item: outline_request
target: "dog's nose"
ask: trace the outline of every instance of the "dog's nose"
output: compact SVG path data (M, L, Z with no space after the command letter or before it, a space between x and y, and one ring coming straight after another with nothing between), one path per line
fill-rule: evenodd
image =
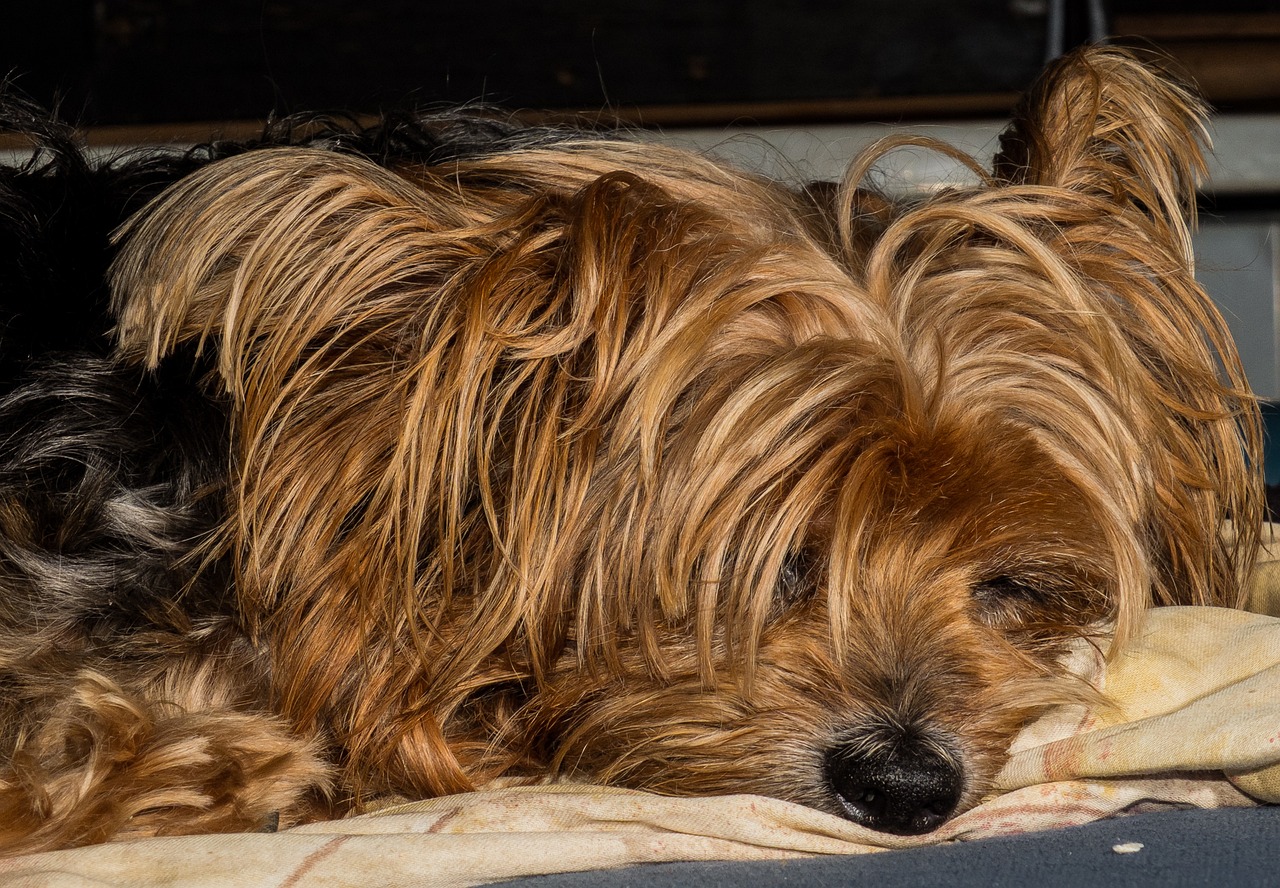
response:
M827 756L825 769L828 782L839 801L845 816L859 824L878 831L903 835L923 834L941 826L956 808L961 795L963 776L956 762L931 745L907 742L890 744L850 744L833 749Z

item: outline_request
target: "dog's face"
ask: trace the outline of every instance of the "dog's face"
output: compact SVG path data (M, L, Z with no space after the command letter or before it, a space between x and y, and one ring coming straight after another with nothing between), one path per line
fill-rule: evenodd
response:
M959 416L911 414L910 401L887 380L843 379L842 398L829 389L828 416L799 416L793 391L772 389L767 417L792 414L788 433L756 444L787 449L771 472L751 457L722 451L703 455L708 474L679 481L699 497L673 492L672 551L658 562L689 573L667 581L701 590L650 639L657 668L646 662L642 644L621 643L619 661L598 674L583 670L574 652L561 659L536 703L559 768L598 779L684 794L757 793L797 801L889 832L925 832L984 795L1013 734L1037 710L1071 693L1055 664L1064 640L1107 617L1120 570L1104 527L1103 506L1073 482L1025 429L1014 424L995 405L957 405ZM812 385L817 368L795 362L796 375ZM588 624L599 633L618 614ZM744 407L738 399L724 403L721 413Z
M519 724L518 735L545 739L558 769L626 784L686 793L754 792L794 800L892 832L925 832L985 794L1014 732L1040 709L1078 694L1058 664L1065 642L1116 616L1122 598L1144 600L1153 581L1143 551L1147 513L1141 429L1116 403L1115 381L1076 319L1062 319L1061 302L1044 284L1045 269L1024 273L1025 245L1002 247L979 238L977 246L941 240L936 258L905 247L894 284L916 272L915 291L901 289L890 299L845 285L859 307L857 334L765 336L745 316L778 308L770 298L735 316L738 328L709 335L682 409L664 413L659 465L647 469L631 450L596 475L604 486L583 498L595 507L568 536L585 548L569 552L563 573L581 587L570 652L561 658L529 710L535 729ZM901 224L923 226L912 239L932 238L934 222L906 215ZM912 337L894 337L903 321L883 317L889 305L909 319ZM634 576L614 586L620 563L634 564ZM946 226L955 220L934 207L927 211ZM956 198L955 212L969 213L969 201Z
M320 730L339 747L348 791L439 795L500 775L564 775L681 794L756 792L801 802L887 832L925 832L984 795L1016 730L1042 707L1081 695L1058 664L1067 641L1114 620L1122 634L1151 601L1229 601L1252 537L1222 543L1217 525L1229 514L1251 527L1259 506L1247 454L1258 432L1229 339L1192 277L1186 227L1198 127L1194 102L1122 54L1101 50L1060 67L1033 98L984 184L858 218L857 174L830 200L812 200L675 151L603 142L532 148L434 168L391 171L313 151L265 151L213 165L177 186L128 230L116 278L123 353L155 361L176 342L200 339L215 352L234 415L239 484L228 529L246 621L269 641L278 707L302 730Z

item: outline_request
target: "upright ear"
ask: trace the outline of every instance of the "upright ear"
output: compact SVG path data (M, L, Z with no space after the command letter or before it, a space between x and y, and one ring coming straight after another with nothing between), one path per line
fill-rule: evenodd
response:
M1090 45L1058 59L1041 76L1016 111L1010 127L1003 133L995 163L995 175L1008 183L1057 187L1138 209L1167 230L1166 236L1176 243L1188 263L1191 258L1189 231L1195 219L1195 189L1205 171L1202 146L1207 144L1206 109L1199 97L1164 71L1121 48Z
M1144 469L1147 553L1156 572L1155 601L1166 604L1235 604L1240 600L1240 575L1250 568L1261 525L1261 428L1258 408L1246 382L1232 336L1216 307L1195 279L1191 235L1195 222L1196 187L1204 172L1205 106L1191 90L1121 48L1088 46L1053 63L1029 93L1002 139L993 174L1013 198L1043 207L1042 238L1071 269L1116 337L1105 387L1146 444ZM1233 521L1236 533L1224 542L1222 524Z

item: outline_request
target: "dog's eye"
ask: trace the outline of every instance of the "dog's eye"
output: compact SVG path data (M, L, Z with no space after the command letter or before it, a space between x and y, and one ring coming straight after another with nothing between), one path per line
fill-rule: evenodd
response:
M1044 593L1034 585L1009 575L998 575L977 584L974 588L974 596L980 603L993 605L1012 604L1036 604L1044 601Z
M790 606L808 598L813 594L815 587L814 559L812 555L802 550L788 553L783 562L778 575L775 588L775 598L784 605Z

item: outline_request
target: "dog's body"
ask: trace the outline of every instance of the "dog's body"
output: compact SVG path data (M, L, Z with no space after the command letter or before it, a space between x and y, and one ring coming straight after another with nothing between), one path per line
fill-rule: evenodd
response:
M376 153L366 136L320 142L290 138L194 163L123 229L111 278L116 345L29 349L9 364L0 468L0 673L4 675L0 831L11 852L136 834L250 828L348 809L376 796L456 793L499 777L589 779L677 794L755 792L800 802L890 832L924 832L983 797L1016 730L1043 707L1084 694L1058 662L1067 642L1113 620L1123 635L1149 603L1235 603L1259 523L1258 419L1225 328L1193 278L1188 236L1201 123L1195 99L1117 50L1090 49L1058 64L1030 97L983 184L901 207L861 191L862 161L840 189L797 192L672 149L558 133L410 137ZM10 292L37 299L42 281L27 274ZM1241 528L1229 544L1217 532L1228 516Z

